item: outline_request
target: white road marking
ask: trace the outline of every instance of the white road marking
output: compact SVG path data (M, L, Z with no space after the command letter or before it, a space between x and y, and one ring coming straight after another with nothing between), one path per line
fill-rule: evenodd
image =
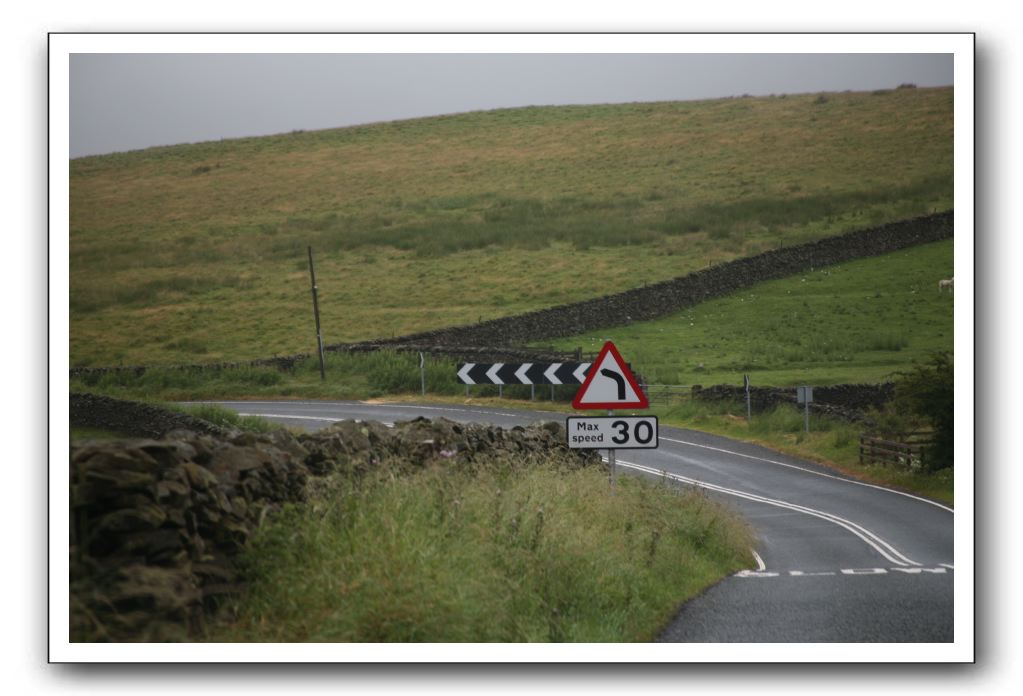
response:
M816 572L808 572L792 570L788 572L790 576L798 577L809 576L835 576L836 572L832 571Z
M742 570L734 573L732 577L745 578L761 578L778 577L785 575L792 577L832 577L840 575L851 576L867 576L888 575L896 572L906 574L916 575L931 574L946 574L946 569L942 567L925 568L890 567L892 568L863 568L841 569L837 571L808 571L792 570L786 571Z
M907 497L932 505L953 513L954 509L932 500L877 485L845 478L774 460L706 445L660 436L659 439L675 443L706 449L744 458L751 459L798 470L808 473L833 479L848 483L872 488Z
M755 549L751 549L751 551L757 564L757 570L762 571L766 570L766 566L761 556L757 553Z
M618 460L619 465L672 479L681 482L741 498L799 512L831 522L849 531L873 548L888 561L897 565L904 565L920 566L921 564L910 559L872 532L849 520L833 514L781 500L773 499L746 492L731 489L645 466L622 460Z

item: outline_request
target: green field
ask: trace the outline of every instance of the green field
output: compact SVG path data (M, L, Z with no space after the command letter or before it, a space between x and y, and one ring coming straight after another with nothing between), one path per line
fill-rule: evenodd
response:
M692 385L741 384L743 374L750 374L754 386L789 386L799 384L874 383L891 379L893 373L925 361L935 352L953 350L953 294L937 292L937 280L952 275L953 241L949 240L821 269L811 273L760 283L733 295L694 306L665 319L612 328L555 341L561 348L597 352L606 340L613 340L637 372L652 384ZM71 386L129 398L160 398L170 400L287 396L311 398L367 398L419 392L418 356L382 352L369 354L327 353L327 380L321 383L316 359L301 362L292 373L266 367L205 372L188 370L150 370L141 377L126 373L76 378ZM465 390L455 379L455 361L431 357L427 364L427 391L434 395L459 395ZM507 388L508 396L528 396L528 387ZM496 388L473 387L475 396L496 394ZM540 387L541 399L550 392Z
M742 374L749 374L755 386L824 385L842 383L873 383L892 380L892 373L926 361L932 353L953 350L953 293L937 291L938 280L953 276L953 240L946 240L880 256L814 270L797 276L761 283L730 296L701 304L661 320L605 329L554 341L555 346L595 351L610 339L650 384L694 385L742 384Z
M329 343L386 337L543 308L681 275L711 263L952 206L952 89L940 88L641 104L508 109L358 127L150 149L71 161L70 348L72 365L157 364L237 360L313 350L315 345L305 246L315 247L325 340Z

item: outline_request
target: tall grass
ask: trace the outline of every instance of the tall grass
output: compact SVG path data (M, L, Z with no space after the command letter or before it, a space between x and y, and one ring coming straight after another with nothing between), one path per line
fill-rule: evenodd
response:
M213 641L450 642L644 641L652 639L681 603L723 575L748 565L751 539L742 523L700 494L630 478L621 480L615 495L610 492L605 472L597 469L567 469L537 461L490 465L476 472L444 465L409 474L386 466L365 479L331 478L310 505L291 508L259 533L242 566L251 586L245 598L224 610L206 638Z

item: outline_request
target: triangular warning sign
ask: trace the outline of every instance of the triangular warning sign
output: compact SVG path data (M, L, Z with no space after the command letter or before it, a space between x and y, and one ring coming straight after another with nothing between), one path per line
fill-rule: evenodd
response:
M575 409L596 409L649 408L648 398L638 385L634 377L612 342L608 341L604 345L576 395L572 404Z

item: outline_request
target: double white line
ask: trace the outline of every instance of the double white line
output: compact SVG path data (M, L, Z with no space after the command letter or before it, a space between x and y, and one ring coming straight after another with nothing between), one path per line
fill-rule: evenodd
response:
M640 471L659 476L716 492L786 509L819 518L840 526L858 537L891 563L901 566L922 566L922 564L910 559L872 532L849 520L836 515L797 504L723 487L643 465L618 460L616 464Z

